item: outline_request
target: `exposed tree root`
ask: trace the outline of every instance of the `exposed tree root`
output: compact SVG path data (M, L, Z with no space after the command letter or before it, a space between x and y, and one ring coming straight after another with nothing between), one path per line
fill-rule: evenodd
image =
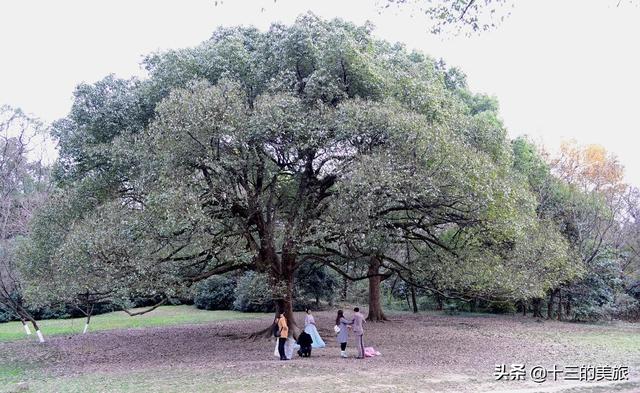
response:
M273 338L272 334L271 325L266 328L256 332L252 333L246 337L248 339L255 340ZM293 326L289 326L289 330L296 341L301 331L295 323Z
M268 326L268 327L264 329L250 334L247 338L253 340L270 338L272 334L271 333L271 326Z
M380 317L374 317L370 315L366 318L367 323L368 322L386 322L391 321L384 315L383 315Z

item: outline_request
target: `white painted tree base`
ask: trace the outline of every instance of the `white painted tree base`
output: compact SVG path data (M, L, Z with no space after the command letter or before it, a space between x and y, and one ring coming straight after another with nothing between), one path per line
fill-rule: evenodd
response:
M83 334L86 334L87 330L88 332L89 324L87 323L86 322L83 330Z
M32 334L30 330L28 325L27 324L23 324L24 329L26 334L29 335L31 335Z
M38 337L38 339L40 343L44 343L45 341L45 340L40 330L36 330L36 333Z

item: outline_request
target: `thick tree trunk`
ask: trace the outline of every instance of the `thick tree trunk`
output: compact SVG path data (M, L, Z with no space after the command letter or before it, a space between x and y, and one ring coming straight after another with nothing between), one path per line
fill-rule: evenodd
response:
M543 318L542 311L542 299L538 298L532 300L533 316L535 318Z
M378 276L381 265L380 259L376 257L372 257L369 262L368 275L370 275L369 280L369 312L366 319L369 321L383 321L388 320L384 314L381 302L380 289L381 277L379 274Z
M474 313L477 312L478 303L478 299L476 298L474 298L469 302L470 312Z
M293 303L294 281L296 262L296 255L291 241L287 241L283 247L283 251L281 259L280 271L281 273L280 280L285 286L285 291L282 297L278 302L278 306L281 312L283 312L288 324L290 334L297 339L299 331L293 312Z
M554 291L550 292L548 301L547 306L547 319L552 319L553 317L553 308L557 291L558 290L552 290Z
M257 267L264 272L269 272L273 281L272 284L278 292L274 293L275 313L283 313L287 321L290 335L297 339L299 329L295 320L293 309L293 299L294 277L297 255L294 241L289 237L285 241L282 247L282 251L280 257L276 251L272 225L273 224L261 223L259 230L261 243L262 243L257 256ZM248 336L253 339L265 337L271 337L271 327L258 331Z
M277 299L276 303L278 311L284 313L289 329L290 334L296 339L298 335L298 327L295 318L293 310L293 274L287 274L280 278L284 280L286 287L286 291L281 298Z
M435 296L436 306L436 310L438 311L442 311L444 307L444 303L443 298L439 293L436 293Z

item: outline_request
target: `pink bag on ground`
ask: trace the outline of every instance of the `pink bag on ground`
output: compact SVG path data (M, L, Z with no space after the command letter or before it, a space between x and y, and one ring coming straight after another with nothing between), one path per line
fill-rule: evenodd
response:
M365 347L364 349L364 353L365 357L369 357L380 356L381 354L381 353L377 351L372 347Z

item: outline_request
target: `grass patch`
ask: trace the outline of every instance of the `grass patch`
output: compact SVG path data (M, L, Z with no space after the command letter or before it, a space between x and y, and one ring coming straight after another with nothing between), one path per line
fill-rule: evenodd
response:
M4 385L15 382L21 379L24 374L24 369L12 364L0 364L0 385Z
M635 352L640 352L640 341L637 333L612 332L608 332L600 332L584 333L576 335L572 335L571 339L581 345L585 345L605 347L614 351Z
M254 313L245 313L233 311L210 311L197 309L193 306L179 305L181 306L163 306L149 313L132 317L123 312L113 312L92 317L89 331L154 327L204 323L228 320L250 319L264 316L266 314ZM55 319L38 321L45 336L73 334L81 333L84 327L85 318L73 318L69 319ZM36 340L35 334L26 337L21 322L8 322L0 324L0 342L7 341L12 341L29 338Z

